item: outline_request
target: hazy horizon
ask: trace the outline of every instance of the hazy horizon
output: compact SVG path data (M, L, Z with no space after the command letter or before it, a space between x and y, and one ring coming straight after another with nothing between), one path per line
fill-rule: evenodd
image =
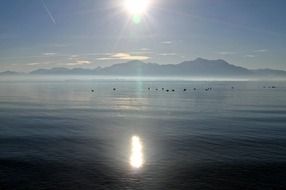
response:
M80 67L71 68L65 67L41 68L27 72L14 72L12 71L0 72L0 76L10 76L4 78L12 80L20 75L34 75L38 76L47 75L58 77L68 75L70 79L76 78L83 76L89 76L94 79L107 80L113 79L117 77L121 79L134 80L148 80L153 79L160 80L197 81L232 81L255 80L286 80L286 71L280 70L263 69L253 70L233 65L221 59L215 60L209 60L201 58L197 58L197 59L176 64L162 65L154 63L148 63L141 61L130 61L128 62L115 64L111 66L92 68L88 68L88 69ZM34 77L22 77L23 80L29 80ZM86 77L82 77L82 80L86 80Z
M286 71L286 68L285 70L281 69L275 69L270 67L260 68L253 69L236 65L233 64L224 59L207 59L199 57L195 58L197 59L191 60L185 60L181 62L177 63L169 64L163 64L152 62L137 60L131 60L123 62L123 61L111 64L112 65L101 66L89 67L87 68L83 66L76 66L72 67L66 66L44 67L36 68L24 71L20 70L0 70L0 73L9 72L27 73L29 73L38 70L47 70L60 68L71 69L84 69L88 70L101 69L108 68L113 66L125 64L129 63L133 63L137 62L147 64L153 65L152 64L163 66L173 65L175 66L184 63L191 63L198 60L211 61L223 61L231 65L244 68L250 70L261 70L268 69L273 70Z

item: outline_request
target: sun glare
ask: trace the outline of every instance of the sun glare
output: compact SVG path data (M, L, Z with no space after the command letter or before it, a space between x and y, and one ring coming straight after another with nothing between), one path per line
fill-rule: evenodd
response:
M127 12L133 16L142 16L140 15L145 14L148 9L150 5L150 0L124 0L124 7L127 11Z

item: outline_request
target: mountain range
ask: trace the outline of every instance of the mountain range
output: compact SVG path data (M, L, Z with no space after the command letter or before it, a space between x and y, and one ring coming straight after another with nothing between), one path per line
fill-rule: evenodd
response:
M117 76L156 76L173 77L177 76L188 77L211 77L218 78L216 77L225 78L266 78L270 77L277 78L286 78L286 71L281 70L265 69L260 69L254 70L245 68L230 64L224 60L220 59L216 60L209 60L201 58L198 58L192 61L187 61L177 64L162 65L153 63L145 63L141 61L131 61L124 63L117 64L107 67L99 67L95 69L74 68L72 69L68 68L64 68L38 69L31 72L28 74L35 75L94 75ZM15 72L7 71L0 73L0 75L13 75L18 74Z

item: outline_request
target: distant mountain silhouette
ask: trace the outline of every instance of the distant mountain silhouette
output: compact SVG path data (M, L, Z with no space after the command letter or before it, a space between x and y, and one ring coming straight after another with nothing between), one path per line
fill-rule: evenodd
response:
M265 69L260 69L256 70L252 70L254 76L272 77L286 77L286 71L281 70Z
M246 76L251 75L251 71L245 68L232 65L223 60L219 59L220 60L208 60L200 58L197 59L193 61L186 61L181 63L176 66L179 73L182 73L182 75L189 75L201 77L212 76L217 77L224 76L228 77L237 76Z
M199 58L195 60L183 62L179 64L173 65L162 65L150 63L149 64L139 61L133 61L125 63L115 65L98 70L96 74L103 75L109 75L130 76L183 76L204 77L208 77L210 76L215 77L219 77L223 76L227 77L240 76L248 76L252 74L250 70L232 65L223 60L208 60Z
M15 75L20 74L20 73L12 71L6 71L4 72L0 72L0 75Z
M219 59L217 60L209 60L201 58L191 61L187 61L177 64L162 65L153 63L146 63L139 61L131 61L126 63L116 64L108 67L92 69L74 68L75 69L63 68L40 69L30 72L30 74L39 75L96 75L119 76L169 76L202 77L209 77L232 78L237 78L241 77L246 78L252 78L279 77L286 78L286 71L279 70L265 69L252 70L230 64L224 60Z
M67 68L59 67L58 68L46 69L40 69L30 72L30 74L45 75L92 75L96 74L97 69L91 69L75 68L71 69Z

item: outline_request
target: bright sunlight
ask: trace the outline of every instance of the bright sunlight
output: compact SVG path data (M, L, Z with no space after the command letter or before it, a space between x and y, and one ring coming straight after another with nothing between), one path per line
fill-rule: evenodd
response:
M125 8L128 12L130 14L133 16L135 15L140 16L145 13L148 9L150 5L150 0L124 0L124 6Z
M141 22L143 15L145 15L150 7L151 3L151 0L124 0L123 5L124 9L131 15L132 19L132 20L135 24L139 24Z

